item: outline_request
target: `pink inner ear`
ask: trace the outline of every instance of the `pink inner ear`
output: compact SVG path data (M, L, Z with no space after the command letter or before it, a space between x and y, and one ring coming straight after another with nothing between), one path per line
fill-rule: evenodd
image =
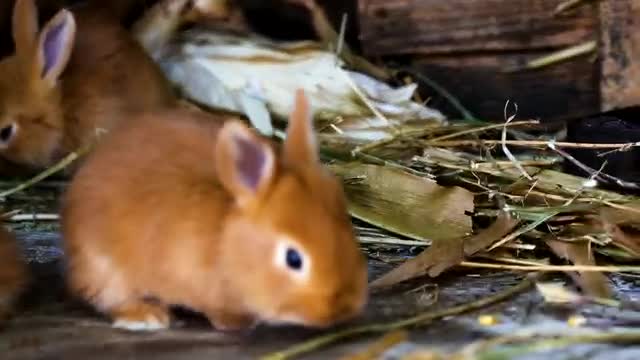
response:
M60 23L51 28L45 35L43 43L43 48L44 64L41 76L45 77L54 66L62 60L61 57L63 53L65 45L65 29L66 22L60 22Z
M245 186L249 188L253 191L256 191L263 180L267 177L269 159L264 146L248 138L234 135L233 139L237 152L237 157L234 164L238 179Z

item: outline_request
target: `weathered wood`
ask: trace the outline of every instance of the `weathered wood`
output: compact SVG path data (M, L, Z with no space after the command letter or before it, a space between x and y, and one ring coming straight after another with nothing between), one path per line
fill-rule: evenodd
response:
M504 70L523 63L543 54L539 53L530 55L511 54L424 58L416 61L415 69L440 85L456 96L466 108L478 117L490 120L502 121L505 102L509 100L518 104L518 118L539 118L543 121L557 120L588 115L599 112L598 69L589 56L584 56L536 70L529 70L509 73ZM459 116L458 112L449 107L446 102L441 99L430 104L452 115Z
M605 111L632 105L640 105L640 0L605 0L600 2L601 39L601 79L600 86L602 98L601 109Z
M575 45L586 40L594 39L597 35L597 4L588 4L567 15L553 16L554 10L558 4L559 0L410 0L359 0L360 37L365 54L372 55L428 54L459 52L514 51L557 48Z

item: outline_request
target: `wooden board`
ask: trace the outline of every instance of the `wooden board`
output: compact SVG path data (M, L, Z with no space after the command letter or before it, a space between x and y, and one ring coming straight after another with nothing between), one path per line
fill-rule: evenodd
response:
M519 108L518 119L531 118L538 118L544 121L559 120L593 114L599 111L598 68L589 56L584 56L538 70L531 70L512 73L507 73L502 70L515 65L520 64L542 54L503 54L499 55L475 55L452 57L431 57L416 61L415 69L439 84L457 97L464 106L478 117L494 121L504 121L503 111L506 100L516 101ZM439 98L433 106L444 109L447 115L460 116L444 101Z
M640 105L640 0L605 0L600 3L601 35L601 78L600 87L602 98L601 109L605 111L632 105Z
M576 12L554 18L553 13L560 0L363 0L359 0L359 14L360 38L366 55L437 54L457 52L524 51L539 49L560 48L577 44L583 41L596 38L598 22L597 17L597 4L582 5Z

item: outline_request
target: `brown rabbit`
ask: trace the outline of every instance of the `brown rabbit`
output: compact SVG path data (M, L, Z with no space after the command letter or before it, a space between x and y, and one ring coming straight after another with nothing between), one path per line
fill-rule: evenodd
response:
M3 227L0 227L0 321L4 320L6 316L10 314L13 303L25 285L27 280L27 274L26 265L19 250L16 240L12 234Z
M176 101L173 90L159 68L111 12L94 2L75 8L73 12L63 9L47 22L38 35L37 10L33 0L17 0L14 7L12 27L16 53L0 61L0 155L10 162L37 170L47 167L66 154L90 143L100 129L109 130L124 114L172 104Z
M250 328L257 322L299 324L309 326L326 326L354 317L362 310L367 298L367 268L352 231L341 185L319 162L307 100L301 91L296 94L296 108L291 116L285 144L281 148L259 136L238 120L211 119L211 115L196 111L176 110L145 115L135 121L128 121L104 138L76 174L63 200L62 222L68 266L68 280L72 291L112 318L114 326L137 330L165 328L170 324L169 305L181 305L203 313L216 328L225 330ZM145 143L144 151L133 151Z

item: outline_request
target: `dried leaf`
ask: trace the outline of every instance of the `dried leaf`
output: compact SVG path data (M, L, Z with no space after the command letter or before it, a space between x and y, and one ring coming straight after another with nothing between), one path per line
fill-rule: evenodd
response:
M352 163L330 165L330 169L343 178L351 212L354 217L392 232L418 240L430 240L435 242L460 238L471 232L471 218L466 213L474 210L474 197L472 193L460 187L448 187L440 186L436 182L393 167Z
M603 208L600 212L600 220L602 228L608 235L616 246L626 251L636 258L640 257L640 235L631 233L622 229L620 225L625 225L637 228L640 222L638 220L639 214L635 212L609 208Z
M547 239L546 242L557 256L569 260L575 265L596 265L591 249L588 242L570 242ZM607 276L600 272L579 272L578 274L571 272L567 272L581 288L586 294L593 297L609 299L612 295L609 280Z
M632 225L640 225L640 202L636 201L631 202L624 203L624 208L618 208L604 207L600 209L600 216L610 222L618 224Z
M443 241L438 241L415 257L406 261L402 264L371 283L371 286L375 288L390 286L403 281L423 275L427 273L432 277L436 277L446 270L458 264L464 260L464 255L472 255L479 251L483 250L513 230L518 223L508 212L503 211L489 227L472 236L466 238L462 237Z
M517 226L519 221L512 216L510 212L504 211L500 211L494 222L490 226L465 240L464 243L464 251L465 255L469 256L486 249L494 243L508 234Z
M273 117L286 120L293 106L292 95L298 87L304 89L314 110L314 121L318 124L329 122L335 126L325 130L330 133L338 133L343 136L362 139L377 140L391 137L396 127L408 124L424 125L429 124L442 124L446 121L443 113L412 100L417 85L410 84L396 88L365 74L343 70L344 61L333 52L329 51L320 43L311 41L281 42L250 34L238 34L203 26L196 26L179 33L180 13L175 12L158 17L158 12L149 11L135 27L135 36L148 52L161 67L169 80L191 100L211 108L244 113L253 123L266 124L263 111L258 112L259 119L254 119L255 112L248 112L239 101L228 102L221 93L231 93L233 98L253 100L250 109L257 110L255 102L260 101Z
M603 226L605 230L610 237L613 243L620 248L626 251L635 258L640 258L640 236L628 233L623 230L616 224L604 222Z
M444 240L435 242L428 248L415 257L407 260L403 263L370 283L370 288L381 288L391 286L410 279L421 276L427 273L432 277L437 276L445 270L460 263L464 260L463 251L463 238Z

